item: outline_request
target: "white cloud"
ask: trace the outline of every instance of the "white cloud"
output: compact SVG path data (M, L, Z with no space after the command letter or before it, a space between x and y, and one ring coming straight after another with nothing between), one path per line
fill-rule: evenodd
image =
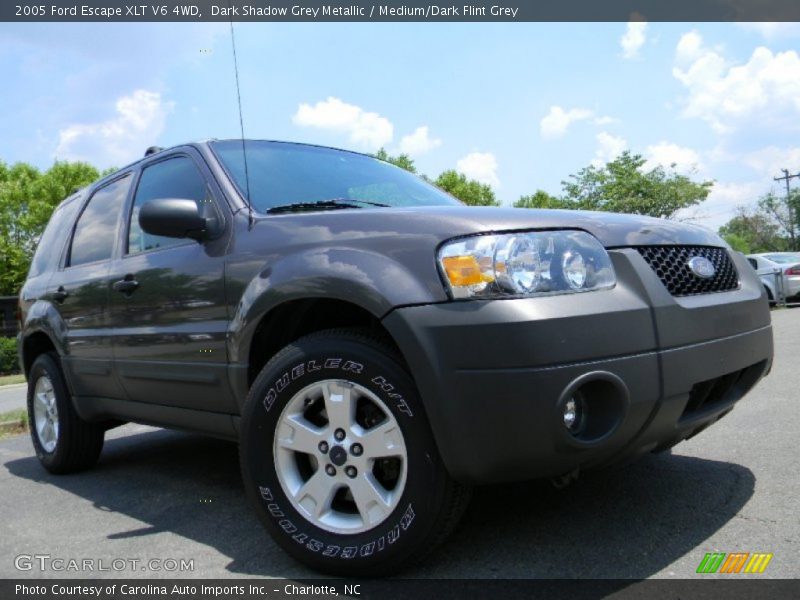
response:
M751 22L749 23L738 23L739 26L747 30L756 32L768 40L774 40L795 37L800 35L800 23L794 22Z
M426 153L442 145L441 139L431 137L428 126L420 126L412 133L401 138L399 149L401 153L405 153L415 157Z
M641 21L633 21L626 24L627 28L625 34L621 37L620 42L623 51L622 56L627 59L638 58L640 50L646 41L647 22Z
M619 120L615 118L606 115L604 116L600 116L593 119L594 124L600 126L617 123Z
M163 131L168 113L173 109L173 103L163 101L160 93L144 90L135 90L132 95L120 97L115 104L116 116L105 121L87 124L73 124L59 130L59 142L55 154L58 159L83 160L102 166L114 165L121 166L142 156L146 148L156 143L158 138Z
M624 138L610 134L607 132L600 132L596 137L598 147L595 153L595 157L591 162L592 165L598 168L605 166L608 162L612 161L628 148L627 142Z
M588 109L580 108L574 108L566 110L559 106L555 105L550 107L548 114L540 120L540 131L542 138L551 139L562 137L567 131L570 125L575 122L592 118L594 116L594 112Z
M699 154L693 149L665 141L662 141L656 144L648 146L645 150L645 154L647 161L645 168L650 169L660 166L667 168L674 166L677 171L687 174L704 169Z
M393 126L391 122L377 113L366 111L360 107L346 103L336 97L329 97L324 101L320 101L313 105L302 103L293 117L293 122L298 125L306 127L314 127L348 134L350 141L361 148L373 150L385 145L393 139Z
M683 209L676 214L676 219L688 221L707 227L715 231L735 216L738 206L752 206L765 191L764 181L753 181L738 183L716 183L712 189L706 201L697 206Z
M723 57L721 49L712 49L704 46L700 35L695 32L691 32L681 37L676 50L676 62L679 66L673 67L673 75L689 90L682 115L706 120L718 133L726 133L734 130L748 122L761 129L769 125L800 129L800 57L795 50L774 53L764 46L756 48L748 61L743 64L731 64Z
M702 38L697 31L691 31L681 36L676 48L676 60L683 64L697 59L700 55L703 42Z
M497 161L494 155L490 153L484 153L474 152L469 154L457 161L456 170L469 178L474 179L482 183L492 186L499 186L499 180L496 172L498 167Z
M775 146L770 146L744 154L742 158L742 162L766 178L770 178L782 175L781 169L788 169L793 174L800 171L800 147L790 147L782 148Z

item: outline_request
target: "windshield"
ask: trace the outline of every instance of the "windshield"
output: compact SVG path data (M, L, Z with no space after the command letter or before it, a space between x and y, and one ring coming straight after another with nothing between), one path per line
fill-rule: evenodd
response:
M788 254L771 254L764 257L771 261L779 264L783 264L796 263L800 262L800 255Z
M457 200L407 171L375 158L345 151L281 142L247 141L245 145L249 178L250 200L255 210L264 214L273 208L296 204L306 204L330 200L355 200L354 206L369 207L374 204L396 207L412 206L459 205ZM210 142L213 149L244 198L247 189L241 140ZM321 210L331 205L320 204Z

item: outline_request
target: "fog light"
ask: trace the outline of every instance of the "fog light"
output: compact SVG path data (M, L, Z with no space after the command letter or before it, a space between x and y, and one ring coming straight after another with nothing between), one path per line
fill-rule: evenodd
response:
M563 420L565 427L572 432L579 430L582 410L582 401L574 396L568 399L564 405Z

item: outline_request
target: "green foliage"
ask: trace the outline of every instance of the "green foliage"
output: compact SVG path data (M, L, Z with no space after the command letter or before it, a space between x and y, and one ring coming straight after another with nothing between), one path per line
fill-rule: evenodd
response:
M800 191L792 190L790 197L776 195L772 192L761 197L758 202L758 213L766 220L771 222L776 228L775 236L781 239L785 246L785 250L800 250L797 231L800 220Z
M749 209L740 206L735 217L719 228L718 233L735 249L745 253L755 253L785 251L792 250L792 241L782 224L774 215L769 208L774 199L771 195L766 195L759 203L757 208Z
M481 183L475 180L468 179L465 175L453 170L447 170L440 174L438 178L434 181L435 185L451 194L466 204L472 206L499 206L493 191L489 185Z
M735 233L729 233L731 234L722 235L723 239L730 245L733 250L740 252L744 254L749 254L753 253L752 247L747 239Z
M642 156L627 151L601 168L590 166L570 176L569 180L562 182L564 193L562 200L564 206L570 208L638 214L670 219L678 210L697 204L706 199L713 185L712 181L696 182L675 172L673 168L665 169L660 166L648 171L643 168L646 162Z
M0 295L12 295L17 294L24 280L38 240L54 209L62 199L100 177L100 173L93 166L79 162L56 162L49 170L42 172L27 163L17 163L9 167L0 160Z
M15 338L0 337L0 375L4 375L19 372L19 368L17 356L17 343Z
M551 209L566 208L565 204L560 198L553 196L542 190L538 190L532 195L520 197L514 204L513 206L517 208L538 208Z
M412 173L417 173L413 160L408 154L401 154L396 156L392 156L382 147L374 156L379 159L404 169Z

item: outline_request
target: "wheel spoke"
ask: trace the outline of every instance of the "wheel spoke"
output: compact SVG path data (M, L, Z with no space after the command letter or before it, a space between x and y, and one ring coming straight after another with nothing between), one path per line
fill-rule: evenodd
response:
M357 508L365 526L370 526L374 523L380 522L387 516L391 509L391 505L388 493L374 478L371 473L365 473L348 484Z
M370 429L366 430L362 436L361 441L364 448L364 456L368 458L379 458L404 455L404 448L402 432L394 419L389 419Z
M40 436L44 446L51 443L53 439L53 426L49 420L45 420Z
M332 479L325 473L323 469L318 469L316 473L309 478L298 490L294 497L297 504L301 507L309 514L319 519L329 508L336 489Z
M46 444L45 433L48 425L48 421L46 419L40 422L37 422L37 431L40 441L43 445Z
M323 388L323 392L325 407L329 422L329 426L336 428L342 428L348 431L353 423L355 416L355 402L352 392L352 388L337 381L329 381Z
M317 452L319 443L324 439L325 430L314 427L314 426L300 415L291 415L283 419L278 430L276 443L281 447L297 452L301 452L309 454L313 454Z

